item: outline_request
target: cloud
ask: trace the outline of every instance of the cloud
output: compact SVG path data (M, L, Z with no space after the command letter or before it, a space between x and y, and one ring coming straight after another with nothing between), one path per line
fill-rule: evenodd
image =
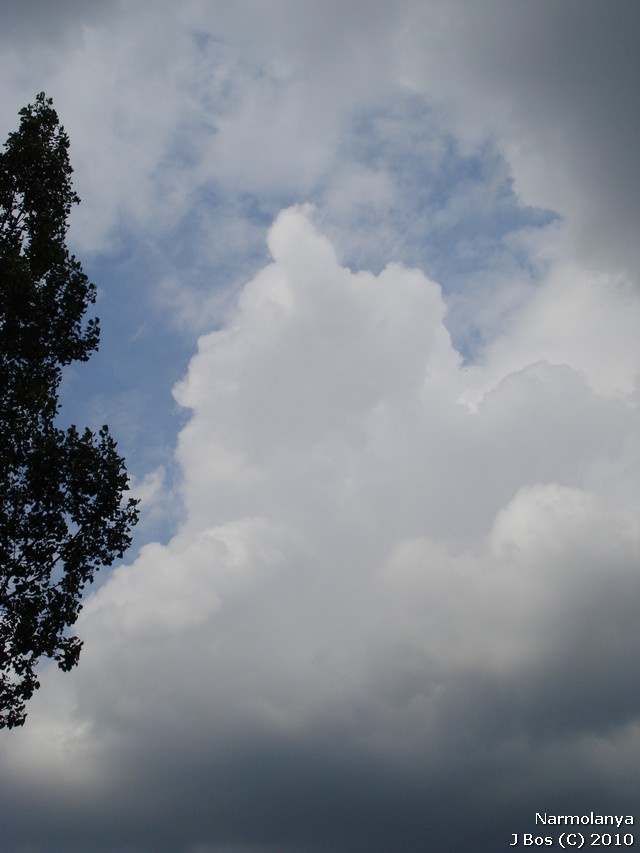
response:
M4 0L0 4L3 20L3 28L0 37L6 43L19 43L22 48L37 39L47 40L58 48L62 45L67 46L72 38L77 36L85 24L98 22L103 24L110 19L116 5L112 0L105 2L86 2L86 0L60 0L54 5L43 0L26 0L18 5Z
M458 134L470 140L489 132L503 146L520 192L529 202L567 215L573 250L593 263L636 271L638 259L635 231L638 192L635 141L638 135L638 113L634 105L639 59L634 43L640 23L640 10L634 2L621 2L614 17L598 2L574 0L560 4L551 1L513 5L503 0L492 0L489 8L465 1L418 3L408 5L403 77L409 86L446 105L452 111Z
M551 802L583 811L597 792L599 810L631 812L630 755L638 756L638 691L634 689L638 544L638 410L633 389L610 396L584 375L582 357L540 360L513 368L508 351L498 352L473 408L464 401L478 381L451 344L441 289L418 270L391 263L377 275L340 266L331 242L313 225L313 207L283 210L268 233L272 260L245 285L225 326L204 336L175 397L191 414L178 442L185 520L167 545L146 544L133 565L119 568L86 603L78 628L86 643L80 668L68 676L46 669L26 727L3 743L6 803L29 796L36 813L27 831L13 822L9 844L28 838L39 850L52 832L63 850L77 845L83 827L98 826L106 850L134 841L138 849L369 850L470 847L488 851ZM603 324L620 309L604 295L598 306ZM574 317L576 327L592 322L587 311Z
M615 12L589 0L520 4L429 1L299 3L292 0L134 4L114 4L14 4L5 16L0 81L3 128L14 128L17 110L46 84L69 132L81 205L71 231L80 254L104 258L105 375L119 363L129 391L101 395L99 412L115 411L127 441L170 431L165 397L144 401L160 372L172 384L193 345L171 339L174 326L187 338L206 331L175 394L184 414L176 454L182 484L167 496L154 475L137 479L158 503L150 516L159 541L147 541L132 565L118 568L86 602L79 628L85 640L81 666L68 676L47 668L25 728L1 740L5 843L12 850L352 851L497 849L530 825L535 810L633 812L640 747L636 680L639 446L637 244L637 4L620 0ZM145 447L151 471L170 464L156 447ZM108 327L120 332L109 350Z
M392 101L411 91L431 105L434 118L472 152L489 138L503 150L523 201L565 214L574 250L601 266L637 270L635 229L637 112L634 99L639 60L635 46L640 13L634 0L619 1L615 15L593 0L518 4L491 0L488 11L470 2L344 3L307 4L239 2L167 4L81 4L45 4L33 1L6 7L2 126L12 127L17 109L44 86L53 94L71 133L78 185L85 207L75 224L77 242L86 249L105 248L119 220L128 228L173 228L190 209L207 181L219 190L280 195L279 204L303 200L345 168L338 155L348 122L358 110ZM49 36L54 32L67 37L64 53Z
M261 4L217 4L215 10L203 3L138 5L126 2L111 5L103 14L89 7L76 20L71 0L51 14L51 7L34 0L12 15L3 67L6 108L0 117L4 127L12 128L17 110L44 87L53 98L71 138L75 181L84 206L73 216L73 237L82 252L114 251L123 231L157 235L177 228L207 194L222 196L228 205L237 203L233 193L283 197L307 195L333 166L345 115L376 78L372 98L393 87L368 49L388 39L380 25L393 17L382 3L363 32L368 48L352 55L345 17L358 19L359 9L342 10L340 17L308 7L303 15L293 14L287 3L278 3L266 13ZM55 40L49 45L41 29L50 17L57 19L52 29L66 40L63 54ZM26 68L19 58L26 52L34 58ZM264 40L265 26L274 32L274 39ZM217 228L225 226L225 217L217 217ZM336 52L333 57L325 49L330 42Z
M495 363L498 371L504 371L508 360L511 371L541 358L548 358L559 364L569 364L583 373L598 392L606 396L629 395L637 387L637 366L640 356L640 345L634 331L640 320L640 306L634 282L627 277L597 274L588 268L574 264L558 263L546 280L517 312L518 318L497 334L483 355L486 367Z

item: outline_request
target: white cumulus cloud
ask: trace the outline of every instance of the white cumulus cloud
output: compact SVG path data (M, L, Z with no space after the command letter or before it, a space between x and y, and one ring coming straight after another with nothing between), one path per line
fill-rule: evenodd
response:
M275 779L276 798L296 788L299 773L334 774L342 803L355 805L341 759L379 775L431 786L433 802L448 785L460 786L460 801L473 811L490 776L497 798L507 770L494 763L511 748L518 731L537 732L544 750L522 741L516 764L531 771L532 786L550 784L547 748L568 752L589 733L611 732L609 748L621 755L634 746L637 690L629 688L637 645L638 547L638 405L633 392L611 396L589 381L581 347L545 350L539 334L533 363L514 364L519 328L496 354L480 394L477 372L466 370L445 327L446 308L440 288L419 271L391 263L378 275L341 267L330 242L313 225L314 209L306 206L283 210L269 232L270 263L245 285L226 326L203 336L175 398L191 412L178 443L185 519L168 545L146 544L133 565L120 567L87 602L77 628L85 641L82 666L68 677L48 669L26 726L4 749L20 786L35 783L37 744L47 742L46 766L67 790L81 789L91 811L108 792L109 816L136 824L168 797L178 797L182 816L196 815L202 783L218 799L228 771L237 778L205 820L207 838L245 837L241 815L255 780ZM493 752L465 787L469 757L458 758L464 730L476 748ZM581 756L593 773L603 771L602 751L583 745ZM603 326L620 310L605 292L597 304ZM587 310L574 318L576 341L593 320ZM140 808L135 818L126 804L136 790ZM305 780L299 790L302 800L318 787ZM475 387L475 407L464 402Z

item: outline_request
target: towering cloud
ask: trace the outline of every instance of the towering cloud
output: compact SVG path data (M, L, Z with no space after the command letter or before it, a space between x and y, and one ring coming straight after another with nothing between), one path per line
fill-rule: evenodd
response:
M493 849L535 805L577 803L597 783L600 809L631 810L624 769L637 750L638 688L634 677L638 630L637 395L625 380L615 394L601 392L577 346L577 363L548 361L539 335L535 362L514 365L535 313L524 311L486 369L465 367L444 326L446 309L439 287L420 272L391 263L378 276L341 267L329 241L313 226L313 208L297 207L282 211L268 234L272 260L245 286L225 326L202 337L175 399L191 412L178 444L185 518L169 545L147 544L133 566L120 568L87 602L78 628L86 643L80 670L64 679L47 670L27 728L3 746L14 775L9 800L25 787L42 791L32 835L59 819L62 824L76 808L100 823L108 850L134 836L151 849L178 837L180 850L220 850L229 841L248 849L388 850L391 839L403 849L459 849L477 832L477 849ZM601 302L601 323L618 316L623 296L628 311L637 310L632 293ZM572 336L591 323L589 311L572 317ZM546 323L548 356L557 353L556 328ZM553 277L536 299L553 298Z
M640 485L637 105L639 6L636 0L484 0L252 0L112 2L25 0L4 13L0 33L0 121L3 139L15 125L17 110L46 85L70 135L76 187L83 201L69 235L98 289L104 341L94 369L65 376L64 412L80 422L110 423L146 500L132 564L104 572L77 625L86 642L79 669L66 676L46 667L25 728L0 736L3 852L372 853L506 849L514 833L535 832L534 814L634 813L640 748L637 680Z

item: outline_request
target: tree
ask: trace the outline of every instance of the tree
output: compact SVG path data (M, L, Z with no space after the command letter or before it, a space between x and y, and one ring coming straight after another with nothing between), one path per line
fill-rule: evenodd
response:
M87 307L95 302L96 291L65 244L70 210L80 200L72 189L67 136L51 103L41 92L34 103L22 109L19 129L8 136L0 161L0 728L23 725L26 717L25 704L39 686L35 668L42 657L54 659L65 672L78 663L82 642L67 632L79 615L83 589L101 566L111 565L131 544L131 529L138 519L137 500L125 498L129 477L106 425L96 435L88 429L60 428L58 391L64 365L88 359L99 343L99 319L83 320Z

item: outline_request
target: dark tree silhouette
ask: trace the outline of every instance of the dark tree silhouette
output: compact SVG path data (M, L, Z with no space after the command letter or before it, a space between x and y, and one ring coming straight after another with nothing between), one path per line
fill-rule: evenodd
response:
M98 319L83 320L87 307L95 301L95 289L65 245L69 213L79 199L72 188L67 136L50 101L41 92L34 103L22 109L19 129L8 136L0 162L0 728L23 725L26 717L25 704L39 686L35 668L41 657L54 658L65 672L77 664L82 642L67 632L78 616L83 589L98 569L121 557L131 542L130 532L138 517L137 501L123 497L129 483L125 466L105 425L96 436L89 430L61 429L58 424L58 393L63 367L74 361L86 361L99 343Z

